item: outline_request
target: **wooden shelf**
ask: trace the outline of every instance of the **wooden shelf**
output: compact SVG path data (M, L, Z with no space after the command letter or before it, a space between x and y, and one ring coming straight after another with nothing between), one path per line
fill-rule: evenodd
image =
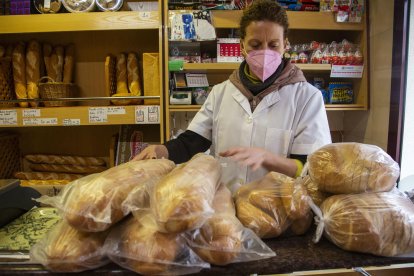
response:
M334 15L332 12L311 12L289 11L287 12L290 25L289 24L289 29L318 30L339 30L360 31L364 30L364 23L339 23L335 22ZM242 10L212 10L212 22L215 28L238 28L240 19L242 15ZM364 18L361 22L365 22Z
M201 105L169 105L169 108L171 112L198 112L201 107Z
M0 34L25 33L65 32L78 31L100 31L115 30L158 29L160 26L159 12L140 12L126 11L124 12L101 12L79 13L40 14L28 15L12 15L0 16Z
M0 109L0 127L23 127L46 126L72 126L95 125L111 125L134 124L159 124L161 117L159 106L136 105L138 106L130 105L132 106L84 106L62 107L25 108L16 108ZM148 116L148 112L150 108L154 113L150 114L154 116ZM148 118L153 118L149 123Z
M240 65L241 64L237 62L231 63L232 62L226 63L222 62L224 63L184 63L183 66L183 70L202 71L204 70L209 72L214 71L233 70L237 69ZM331 69L331 65L329 64L296 64L301 70L306 71L330 71Z

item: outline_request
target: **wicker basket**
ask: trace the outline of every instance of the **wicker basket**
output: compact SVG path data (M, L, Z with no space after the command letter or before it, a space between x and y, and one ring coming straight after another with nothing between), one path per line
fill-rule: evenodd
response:
M71 84L60 82L54 82L51 78L47 77L42 77L39 81L39 94L41 99L52 99L67 98L71 98L75 97L77 90L77 85L70 83ZM50 101L48 102L44 102L44 106L49 107L66 106L70 106L75 104L69 101ZM51 82L43 83L41 82L45 80L51 80Z
M19 139L17 134L5 133L0 133L0 179L14 178L14 173L21 170L21 165L19 145Z
M12 71L12 63L11 58L7 57L5 58L0 58L0 100L15 100L14 85ZM8 108L13 107L17 104L13 103L8 103L0 102L0 108Z

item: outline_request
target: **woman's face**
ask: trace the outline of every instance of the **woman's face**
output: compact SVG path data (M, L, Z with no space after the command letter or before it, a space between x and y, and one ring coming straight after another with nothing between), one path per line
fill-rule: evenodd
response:
M285 50L286 42L284 36L284 30L282 26L276 23L268 21L253 21L246 27L246 33L245 38L241 40L241 47L243 56L246 57L245 54L252 50L263 50L267 49L276 51L283 55Z

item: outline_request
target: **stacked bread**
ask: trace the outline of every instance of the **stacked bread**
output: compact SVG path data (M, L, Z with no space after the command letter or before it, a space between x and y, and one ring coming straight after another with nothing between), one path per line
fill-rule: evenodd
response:
M253 230L259 237L266 238L278 237L289 228L295 234L299 235L305 233L311 224L312 218L309 205L307 200L308 194L304 186L300 183L296 183L294 179L282 174L275 172L270 172L263 178L243 186L236 192L235 199L237 212L237 216L243 225Z
M37 40L32 40L26 44L24 42L20 42L15 45L12 52L13 75L15 91L17 99L35 99L39 98L39 91L38 84L42 76L47 76L54 82L58 82L71 83L73 78L74 58L74 45L52 47L51 45L46 43L42 46ZM29 102L21 102L18 104L22 107L29 107ZM30 102L31 107L37 107L37 102ZM43 74L43 68L45 72Z
M23 172L19 172L15 173L15 177L22 180L67 180L72 181L87 175L101 172L107 169L106 161L102 158L96 157L90 157L67 155L41 154L29 154L24 157L25 164L28 170Z
M123 53L118 54L116 58L111 55L107 55L105 62L105 70L106 88L108 96L118 97L142 96L141 83L138 66L138 61L136 53L131 52L127 54ZM133 99L127 99L123 100L112 100L111 103L118 105L138 104L142 102L141 100Z
M369 253L382 256L392 256L414 252L414 240L411 235L414 231L414 206L410 200L397 191L392 191L399 174L398 164L387 154L377 146L355 143L338 143L325 146L308 156L309 180L316 185L320 191L336 194L324 200L320 206L322 213L321 222L318 227L324 229L324 233L327 238L340 247L347 250ZM320 229L317 233L323 233Z

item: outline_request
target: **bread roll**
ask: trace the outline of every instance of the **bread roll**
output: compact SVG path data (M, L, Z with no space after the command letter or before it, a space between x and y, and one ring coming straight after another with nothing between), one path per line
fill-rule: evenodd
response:
M62 74L63 70L64 58L64 48L61 46L56 46L53 50L52 54L50 58L51 71L49 75L55 82L62 82L63 78Z
M39 93L38 82L40 78L40 72L41 46L39 42L35 40L29 42L26 53L26 72L27 90L27 94L29 99L39 99ZM35 107L39 104L36 102L30 102L31 107Z
M347 250L373 254L383 256L394 256L402 254L414 252L414 206L410 200L404 196L396 193L388 192L380 193L365 193L359 194L337 195L330 197L323 202L321 206L324 224L324 234L334 243L343 249Z
M73 174L63 173L43 172L17 172L13 175L18 179L25 180L69 180L71 181L76 180L85 176L86 175L80 174Z
M69 225L65 221L61 221L38 243L33 246L30 251L31 260L39 262L49 270L56 272L78 272L97 268L108 263L109 261L105 255L103 248L104 242L107 236L108 232L92 233L87 233L79 231Z
M270 172L261 179L243 186L237 191L235 197L237 212L237 216L243 225L251 229L260 237L266 238L277 237L287 230L291 225L293 221L297 221L298 225L300 220L306 220L310 210L307 199L308 197L306 190L300 183L295 183L294 179L282 174L274 172Z
M106 167L102 166L90 166L70 165L66 165L46 164L30 164L29 166L31 170L35 171L46 172L66 173L83 174L87 174L98 173L103 171L107 169Z
M154 219L150 213L146 213L139 218L131 217L111 231L105 246L109 258L116 263L122 266L144 275L160 274L167 271L174 261L184 243L177 234L163 233L157 231L157 226Z
M192 234L192 242L190 246L202 259L212 264L219 265L225 265L235 260L240 253L242 242L242 226L235 216L235 209L231 193L224 185L221 185L216 194L213 203L214 215L205 222L203 226Z
M72 183L70 188L63 190L60 195L64 201L63 206L58 207L64 212L64 217L71 225L79 230L93 232L104 231L127 215L130 211L122 208L122 204L126 199L129 193L137 186L155 182L161 177L171 171L175 166L173 162L165 159L151 160L131 161L107 170L99 174L89 176Z
M399 166L387 153L377 146L357 143L336 143L327 145L321 148L308 156L308 168L311 179L316 183L321 191L336 194L389 191L394 187L399 176Z
M142 94L141 84L138 67L138 62L137 57L135 53L132 52L128 54L127 61L127 71L128 87L129 91L132 96L141 96ZM132 100L133 105L134 104L141 104L142 100L137 99L139 100Z
M12 55L13 71L13 75L15 91L17 99L27 99L28 97L26 87L26 71L25 44L21 42L14 47ZM19 102L19 106L25 108L29 106L28 102Z
M106 166L106 162L103 158L95 157L71 156L73 155L57 155L35 154L29 154L25 155L25 159L33 163L57 164L63 165L67 164L68 165L93 166Z
M66 83L72 83L74 66L74 62L75 48L73 44L69 44L71 45L66 46L65 51L64 65L63 72L63 82Z
M44 43L43 46L43 54L44 62L46 70L46 74L53 79L53 78L51 75L52 71L51 64L51 60L52 50L53 50L51 45L47 43Z
M221 173L221 168L217 160L211 156L204 154L196 154L192 159L176 168L154 186L154 190L151 193L151 207L154 211L154 213L161 230L174 233L178 232L182 232L200 227L211 215L213 211L211 205L213 201L214 195L219 184Z

